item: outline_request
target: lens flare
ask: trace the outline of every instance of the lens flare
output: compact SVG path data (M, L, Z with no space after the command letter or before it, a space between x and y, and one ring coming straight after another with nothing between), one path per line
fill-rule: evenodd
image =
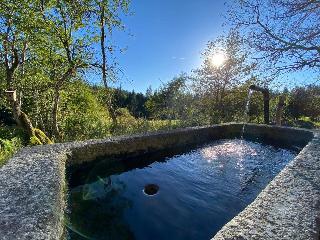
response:
M211 65L215 67L220 67L225 63L226 59L226 57L224 53L222 52L217 52L213 54L212 54L209 60L210 60Z

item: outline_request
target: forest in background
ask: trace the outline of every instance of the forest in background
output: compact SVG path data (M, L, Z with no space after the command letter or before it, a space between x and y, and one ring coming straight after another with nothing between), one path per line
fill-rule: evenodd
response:
M106 1L90 0L68 1L21 0L17 1L3 0L0 4L0 86L0 163L6 159L23 146L97 138L103 138L116 135L131 134L193 126L207 125L228 122L241 122L245 120L245 109L249 85L254 84L271 89L270 111L272 123L275 123L275 115L280 96L285 98L282 125L312 128L320 127L320 86L316 83L290 89L277 90L276 80L285 72L306 70L319 71L320 61L319 26L313 26L319 19L319 5L311 1L303 0L295 2L267 0L274 7L277 3L279 8L265 9L269 6L255 1L234 1L240 8L230 8L229 17L233 24L225 34L208 42L202 54L203 64L189 74L181 74L157 89L152 89L151 85L145 94L110 87L110 83L116 80L119 67L114 57L114 51L122 51L111 41L112 31L122 31L124 27L121 17L131 12L129 2L120 0ZM255 92L250 102L249 122L263 123L263 96ZM225 55L226 61L222 66L213 66L211 56L220 51ZM86 72L101 75L101 85L92 85L86 77ZM298 23L300 28L289 28ZM283 26L276 21L285 22Z

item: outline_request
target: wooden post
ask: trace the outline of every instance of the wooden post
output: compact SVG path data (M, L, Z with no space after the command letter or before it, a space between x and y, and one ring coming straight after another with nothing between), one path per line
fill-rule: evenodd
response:
M10 102L14 102L18 100L17 99L16 90L6 90L5 92L7 96L7 100L8 98Z
M281 126L283 111L283 109L285 105L285 97L286 96L283 95L279 96L279 99L276 111L276 124L277 126Z

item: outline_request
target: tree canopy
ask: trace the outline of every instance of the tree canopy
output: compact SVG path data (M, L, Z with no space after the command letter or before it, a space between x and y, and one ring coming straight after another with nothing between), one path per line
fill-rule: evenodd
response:
M269 69L275 69L279 71L297 71L305 69L311 69L319 72L320 62L320 27L318 23L320 22L320 2L316 0L300 0L296 1L284 0L235 0L230 7L230 21L233 26L239 29L249 45L255 52L256 58L265 60L265 63L269 63Z
M283 124L290 126L314 127L320 124L319 86L314 84L291 88L283 91L270 87L270 79L263 76L270 73L276 76L282 72L307 70L319 73L320 58L319 1L254 0L234 0L229 17L233 26L223 34L214 39L209 40L202 53L202 63L188 74L180 74L155 89L150 86L145 94L112 87L111 83L116 80L118 66L115 60L114 53L120 49L113 41L112 36L115 30L125 30L123 17L130 12L129 0L79 0L75 1L59 0L19 0L14 2L10 0L2 0L0 6L0 151L7 157L23 145L30 145L105 137L112 135L130 134L181 127L213 124L234 121L243 121L249 86L253 84L270 88L270 98L271 122L276 124L275 113L281 99L285 99L284 104ZM263 100L261 95L254 93L249 106L249 121L259 123L263 122ZM101 76L101 83L94 85L87 76Z
M34 126L46 122L46 130L50 136L59 140L61 136L59 128L59 103L61 99L61 91L67 88L70 83L82 77L83 73L96 69L105 72L112 69L112 61L108 62L111 68L107 68L106 55L105 50L103 57L94 49L100 41L111 38L112 31L116 28L122 28L122 23L120 15L128 11L128 0L115 0L111 1L95 0L66 1L62 0L35 1L22 0L18 3L7 0L0 3L0 34L2 41L0 41L0 57L1 71L4 76L1 80L1 86L7 93L7 98L10 103L14 118L19 126L27 131L30 137L34 137ZM31 120L24 109L25 101L31 101L35 103L36 109L30 109L31 114L35 111L35 119ZM46 110L45 117L38 116L41 110ZM103 45L104 50L112 46ZM100 32L106 28L108 32ZM44 106L40 111L40 104Z

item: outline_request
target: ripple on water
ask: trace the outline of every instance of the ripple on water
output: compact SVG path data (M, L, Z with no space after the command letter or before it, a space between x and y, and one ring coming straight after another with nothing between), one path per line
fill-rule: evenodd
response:
M258 194L288 162L294 158L295 154L291 151L248 141L235 139L217 141L187 153L168 158L162 162L155 162L144 168L137 168L130 171L102 178L98 176L96 182L76 187L70 191L70 212L69 217L70 239L160 239L209 239L226 223L253 201ZM161 190L152 197L146 196L142 190L146 184L156 184Z

